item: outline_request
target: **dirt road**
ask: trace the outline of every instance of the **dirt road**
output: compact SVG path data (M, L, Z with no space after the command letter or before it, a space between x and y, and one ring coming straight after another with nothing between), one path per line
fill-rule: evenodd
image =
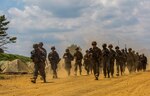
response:
M131 75L127 75L108 79L107 77L105 80L101 74L100 79L101 80L95 81L93 75L87 76L86 75L80 76L74 77L76 76L66 77L62 77L58 79L51 79L51 75L50 77L49 75L47 79L48 83L41 83L43 82L39 79L38 79L36 84L32 84L30 81L30 79L31 75L18 76L11 79L5 80L0 80L0 96L150 96L150 72L139 72L141 73L136 73Z

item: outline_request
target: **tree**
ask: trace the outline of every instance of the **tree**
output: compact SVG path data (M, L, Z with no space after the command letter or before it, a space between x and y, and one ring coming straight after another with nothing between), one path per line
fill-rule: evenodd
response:
M69 49L71 54L73 55L76 51L75 49L78 47L79 47L80 52L82 49L80 47L74 44L72 44L72 45L67 48Z
M2 15L1 17L0 15L0 53L4 53L4 50L8 47L3 46L9 43L16 43L16 41L17 37L13 37L9 36L8 35L6 31L8 30L8 27L7 27L10 22L6 20L8 19L4 16L6 15Z

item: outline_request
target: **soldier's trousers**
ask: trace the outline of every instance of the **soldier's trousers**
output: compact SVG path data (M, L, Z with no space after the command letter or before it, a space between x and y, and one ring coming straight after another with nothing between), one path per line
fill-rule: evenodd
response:
M89 74L90 68L90 63L88 61L86 64L85 62L85 66L84 64L85 69L87 72L87 74Z
M122 62L123 66L123 74L125 72L126 64L126 62Z
M71 64L71 62L66 62L65 65L65 70L67 71L68 75L69 76L70 76Z
M53 71L53 77L56 77L57 79L57 64L55 63L51 63L51 68Z
M77 71L79 67L80 76L81 75L82 69L82 63L80 62L76 62L75 65L75 74L77 74Z
M129 71L130 74L133 70L134 61L127 61L127 67Z
M120 71L122 76L123 71L123 65L121 61L116 61L117 73L117 75L119 75L119 71Z
M137 62L139 61L135 62L135 69L136 67L135 71L138 71L139 62Z
M142 64L143 63L139 62L137 71L141 71L143 68Z
M143 67L143 71L146 71L146 63L142 63Z
M93 65L91 60L89 67L89 73L90 71L92 75L93 69Z
M110 62L108 61L108 57L104 58L103 59L103 70L105 78L107 75L107 73L109 78L110 74L109 76L110 72Z
M37 62L36 64L35 62L34 69L34 77L32 78L37 79L38 75L38 71L44 80L46 78L45 71L45 66L43 62Z
M94 61L92 62L93 64L93 70L95 78L98 78L99 76L99 67L100 65L98 61Z
M114 73L114 61L110 61L110 71L112 77Z
M136 62L133 63L132 71L135 72L136 70Z

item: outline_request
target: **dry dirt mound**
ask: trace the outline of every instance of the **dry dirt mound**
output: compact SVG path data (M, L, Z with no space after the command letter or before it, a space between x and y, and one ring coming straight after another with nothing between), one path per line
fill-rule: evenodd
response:
M48 74L47 79L48 83L41 83L43 82L39 79L38 79L36 84L32 84L30 81L30 79L31 75L26 75L19 77L13 78L9 80L0 80L0 96L149 96L150 92L150 72L139 72L141 73L136 73L134 74L117 77L112 78L108 79L107 77L105 80L101 74L100 79L101 80L95 81L93 75L85 76L87 75L80 76L74 77L76 76L66 77L62 77L58 79L52 79L50 74Z

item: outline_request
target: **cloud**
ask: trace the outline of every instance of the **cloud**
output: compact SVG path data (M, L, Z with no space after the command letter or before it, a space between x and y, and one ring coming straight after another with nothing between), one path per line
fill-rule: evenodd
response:
M25 50L20 53L26 54L30 50L33 43L43 41L47 49L52 45L56 45L61 53L65 48L73 43L79 45L84 49L88 48L92 45L90 43L94 40L98 41L99 46L101 47L102 43L111 43L117 45L119 40L121 48L124 48L125 44L136 49L136 48L140 48L144 46L150 48L146 43L148 44L150 32L149 34L150 26L149 28L150 20L149 21L150 13L150 1L146 0L93 0L37 0L23 0L24 5L23 8L19 8L15 7L9 8L8 13L9 18L11 22L9 31L17 31L12 33L18 37L19 37L16 49ZM24 48L24 44L20 42L26 41L26 48ZM11 51L14 52L16 51Z
M30 1L32 0L24 0L25 3L31 5L36 5L42 8L42 9L51 11L54 15L54 16L62 18L74 18L78 17L82 14L81 10L87 7L88 7L89 3L89 0L37 0L39 1L35 0Z

